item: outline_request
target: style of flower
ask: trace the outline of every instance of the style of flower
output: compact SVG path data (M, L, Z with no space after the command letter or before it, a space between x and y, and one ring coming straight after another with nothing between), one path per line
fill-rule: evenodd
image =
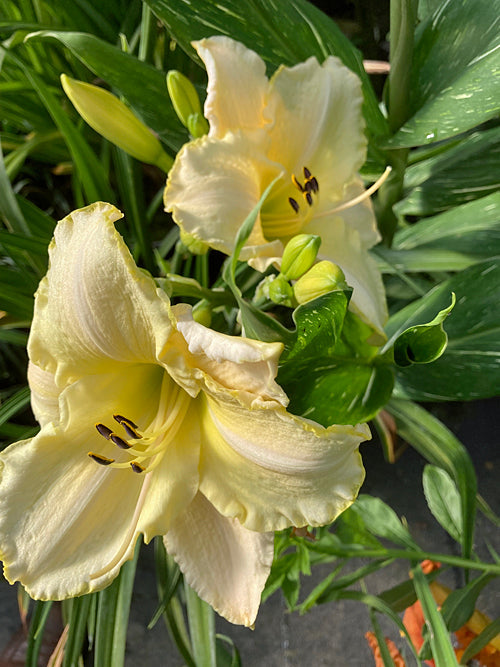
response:
M264 62L256 53L230 38L217 36L192 43L208 69L208 88L204 111L210 126L209 134L192 141L181 149L169 174L164 198L166 210L171 213L185 237L196 239L227 254L231 254L238 229L270 183L280 176L263 205L252 233L239 258L261 271L272 263L279 263L284 245L293 236L302 232L321 236L320 259L327 259L341 267L353 292L351 307L366 321L381 332L387 316L383 284L375 262L367 250L380 240L372 208L358 172L366 158L366 141L361 110L362 96L359 79L335 57L328 57L321 66L314 57L293 67L280 67L269 81L266 76Z
M110 204L98 203L72 213L58 224L50 248L50 267L37 292L29 346L29 374L33 411L42 428L34 438L11 445L0 456L0 554L8 581L20 581L35 599L64 599L104 588L116 577L123 562L131 558L139 533L146 542L162 534L167 551L176 559L189 584L221 614L234 623L253 625L273 556L273 531L290 526L320 525L331 521L353 501L365 476L357 446L371 436L367 425L324 427L286 412L287 397L275 381L281 346L214 332L193 320L189 305L172 305L150 276L137 268L114 224L122 215Z

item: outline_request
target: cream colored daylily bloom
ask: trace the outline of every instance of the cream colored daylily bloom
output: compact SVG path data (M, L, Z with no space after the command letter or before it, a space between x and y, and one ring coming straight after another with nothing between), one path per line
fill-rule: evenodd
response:
M365 192L358 172L366 156L360 80L335 57L328 57L321 66L314 57L294 67L280 67L269 81L266 76L264 62L257 54L229 38L218 36L193 43L209 73L205 114L210 124L209 134L185 145L179 153L169 175L165 192L165 206L186 236L190 235L227 254L231 254L238 229L266 188L277 176L281 176L264 203L253 231L240 257L262 271L272 262L279 263L284 244L298 232L322 236L320 259L328 259L341 267L353 292L351 307L364 319L381 332L387 316L383 284L375 262L367 250L380 240L369 198L342 211L342 206Z
M0 554L8 581L20 580L34 599L63 599L101 589L113 580L125 560L131 558L138 535L142 533L146 542L156 535L164 536L166 547L177 561L191 586L222 615L236 623L253 625L273 556L273 531L288 526L318 525L331 521L354 500L364 475L358 450L360 442L371 437L367 425L324 427L286 413L287 397L274 380L281 346L219 334L193 321L189 305L172 306L150 276L139 270L113 224L122 214L109 204L99 203L73 213L58 224L50 250L50 267L37 292L29 347L29 375L33 409L42 429L34 438L11 445L0 456Z

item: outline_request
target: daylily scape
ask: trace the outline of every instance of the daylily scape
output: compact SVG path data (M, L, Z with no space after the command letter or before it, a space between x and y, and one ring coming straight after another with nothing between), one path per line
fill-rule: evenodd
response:
M209 133L186 144L179 153L170 172L165 193L165 205L186 238L190 237L231 255L238 229L270 183L279 177L263 205L255 227L239 258L261 271L272 263L279 264L284 244L298 232L319 235L322 240L319 259L328 259L341 267L353 292L350 307L381 333L387 316L383 284L375 262L367 250L381 240L369 199L363 199L364 187L358 172L366 158L366 140L361 109L362 95L359 79L335 57L328 56L322 65L313 57L293 67L282 67L268 80L264 60L240 43L224 36L217 36L192 43L208 70L208 87L204 111L210 127Z
M166 549L177 561L189 584L222 615L234 623L253 625L273 556L273 532L289 526L326 525L352 503L365 476L357 447L371 436L367 424L324 427L286 412L287 397L275 381L282 346L216 333L193 320L190 305L173 305L151 276L137 267L114 223L123 216L111 204L97 203L74 212L58 223L49 251L50 267L37 292L29 346L29 377L33 410L42 430L33 438L10 445L0 456L0 553L9 582L20 580L32 597L39 599L63 599L102 589L114 579L124 561L131 558L140 533L148 543L155 535L164 536ZM214 46L229 48L225 41L211 41L203 55L220 63ZM229 123L222 115L209 117L216 134ZM258 135L260 125L248 109L247 131ZM321 177L322 165L308 151L308 162ZM360 160L356 158L338 168L349 175ZM318 66L311 61L306 65L312 77ZM297 73L283 71L281 77L302 76L300 68ZM215 109L214 92L209 95L209 108ZM244 52L253 68L256 58ZM234 141L248 141L245 136L234 135ZM195 146L193 152L204 149L204 142ZM230 113L243 113L243 104ZM289 156L289 164L303 160ZM242 49L230 46L241 58ZM280 225L278 213L272 224Z

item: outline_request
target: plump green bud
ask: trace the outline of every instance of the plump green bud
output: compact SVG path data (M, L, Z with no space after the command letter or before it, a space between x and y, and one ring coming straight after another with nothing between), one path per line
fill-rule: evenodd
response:
M293 298L293 290L291 286L284 276L280 274L268 285L269 294L269 298L275 303L283 305L291 306Z
M197 138L203 136L207 134L209 130L209 126L208 122L204 116L200 113L196 113L190 115L187 120L187 128L192 138Z
M344 273L340 267L333 263L325 260L316 264L294 284L294 292L297 303L302 304L307 302L331 291L346 289L348 286L346 282Z
M209 246L199 239L181 229L180 234L180 239L181 241L189 252L196 255L202 255L206 254L209 249Z
M168 172L173 163L172 158L165 153L160 143L148 127L143 124L121 100L108 91L97 86L76 80L62 74L61 79L62 86L66 94L84 120L98 133L133 157L143 162L155 165Z
M176 70L170 70L167 75L167 88L175 111L180 121L188 130L193 138L202 136L208 132L208 123L203 116L201 105L198 94L194 86L188 78L180 72Z
M316 258L321 242L320 236L305 234L299 234L291 239L287 244L284 250L281 265L281 273L289 280L295 280L299 278L310 269Z

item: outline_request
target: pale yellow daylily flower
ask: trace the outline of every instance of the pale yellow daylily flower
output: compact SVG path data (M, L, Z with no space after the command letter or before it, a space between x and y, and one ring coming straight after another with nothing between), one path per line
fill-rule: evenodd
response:
M287 397L275 381L281 346L217 333L194 321L189 305L172 306L150 276L138 269L113 223L122 216L112 205L99 203L73 213L58 224L50 250L50 267L36 294L34 318L29 343L29 376L33 409L42 429L34 438L11 445L0 456L0 554L8 581L20 580L34 599L63 599L101 589L113 580L125 560L131 558L138 535L142 533L146 542L156 535L164 536L166 548L178 562L189 584L220 613L233 622L252 626L273 557L273 531L289 526L320 525L332 520L355 499L364 474L357 446L371 436L367 425L324 427L286 412Z
M165 205L185 235L190 235L227 254L233 251L237 231L266 188L277 176L282 175L264 203L252 233L240 256L258 270L263 270L271 263L279 263L285 243L298 232L321 236L320 259L328 259L341 267L353 292L351 308L381 332L387 316L383 284L375 262L367 250L380 240L369 198L353 206L346 204L365 192L358 172L366 156L361 86L358 78L335 57L328 57L321 66L314 57L293 67L280 67L269 81L266 76L264 62L257 54L230 38L218 36L192 43L208 69L208 84L205 113L210 125L209 134L185 145L179 153L169 174L165 195Z

